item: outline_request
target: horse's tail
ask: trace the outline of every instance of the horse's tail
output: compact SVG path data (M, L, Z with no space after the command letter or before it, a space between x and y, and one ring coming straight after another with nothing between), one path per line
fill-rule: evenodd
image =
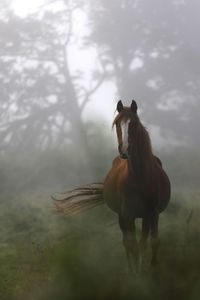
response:
M101 204L103 204L103 183L91 183L72 190L60 194L66 195L67 196L63 199L57 199L53 197L51 198L54 200L55 206L55 211L59 213L62 213L69 216L75 215L82 212L86 210L97 206Z

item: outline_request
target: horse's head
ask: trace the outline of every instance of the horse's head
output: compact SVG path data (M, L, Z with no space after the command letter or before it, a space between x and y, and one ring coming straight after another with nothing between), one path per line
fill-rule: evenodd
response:
M118 141L118 147L119 153L121 158L126 159L127 159L130 154L133 136L131 134L133 130L137 128L139 121L139 119L137 115L137 105L135 101L133 99L130 107L127 107L123 106L121 99L117 104L117 108L118 114L114 120L113 123L113 127L115 124L116 128L117 135Z

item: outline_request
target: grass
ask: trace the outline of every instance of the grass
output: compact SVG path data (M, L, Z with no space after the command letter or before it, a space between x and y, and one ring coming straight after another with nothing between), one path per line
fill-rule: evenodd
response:
M116 216L105 206L93 209L79 216L68 218L54 215L36 202L31 201L26 205L21 204L23 209L18 208L9 209L12 222L8 222L10 216L5 217L6 208L1 207L2 216L1 224L7 223L7 228L2 226L2 242L0 246L0 299L114 299L199 299L200 285L199 271L200 267L200 257L199 253L200 239L198 228L200 212L198 201L198 193L190 192L183 194L177 192L167 211L160 216L160 232L161 244L159 254L159 265L153 269L147 262L146 270L136 277L128 273L126 260ZM189 227L187 227L187 217L191 207L190 201L192 201L195 212ZM150 260L151 250L150 246L146 254L149 262ZM138 237L140 234L140 220L137 221Z
M50 196L53 191L62 191L103 177L105 173L102 160L95 160L100 164L93 168L93 174L81 174L77 170L73 170L71 160L67 159L64 152L56 154L50 152L46 156L44 152L36 158L27 157L28 163L15 159L9 159L1 161L0 204L0 300L18 300L91 299L184 299L198 300L200 293L200 252L200 192L198 188L196 175L193 180L189 171L190 162L189 157L183 161L188 163L182 173L181 182L177 174L181 173L181 161L171 162L166 156L165 163L168 167L168 172L174 185L171 202L166 211L160 216L159 231L161 243L159 251L159 264L154 269L150 265L151 250L149 245L146 255L147 260L146 269L137 276L131 275L128 271L125 253L122 243L122 239L116 215L105 205L89 210L78 216L68 218L52 213L52 203ZM137 220L137 233L139 238L141 229L141 220ZM193 215L188 227L187 220L192 208ZM198 163L200 159L195 158L196 174L199 169ZM74 178L69 171L76 173Z

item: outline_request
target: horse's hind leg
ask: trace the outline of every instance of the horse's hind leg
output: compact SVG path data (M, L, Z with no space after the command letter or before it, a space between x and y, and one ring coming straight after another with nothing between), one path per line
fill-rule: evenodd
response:
M136 234L135 223L133 219L120 216L119 217L119 224L123 234L123 242L126 252L128 262L129 270L132 271L133 271L132 266L131 257L134 259L135 263L136 272L138 272L138 247L136 238Z
M158 250L160 243L158 235L158 225L159 217L158 213L156 213L152 215L151 222L151 237L152 255L151 263L154 267L157 263L157 256Z

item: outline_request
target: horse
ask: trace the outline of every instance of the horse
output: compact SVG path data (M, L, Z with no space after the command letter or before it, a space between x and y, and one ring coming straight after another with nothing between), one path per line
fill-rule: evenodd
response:
M129 269L133 270L132 260L134 261L136 270L138 273L140 253L141 251L143 261L145 248L146 250L148 236L151 235L152 256L151 263L154 267L157 263L157 256L159 245L158 228L159 214L164 211L168 204L170 199L170 181L162 166L161 160L152 153L152 148L150 138L148 132L142 124L137 113L137 105L134 99L129 107L124 106L121 100L117 104L117 109L118 113L113 122L112 127L116 127L119 154L113 161L112 166L103 183L95 183L83 186L67 192L67 197L59 200L53 198L56 202L56 211L69 215L73 215L103 203L102 199L107 203L108 207L118 215L119 225L123 235L123 242L127 257ZM142 235L139 243L137 243L135 221L138 217L142 219ZM81 197L87 198L76 201L74 200Z
M133 100L130 107L125 107L120 99L117 105L118 114L115 118L112 126L116 128L119 155L114 160L111 168L106 177L104 182L103 193L104 199L107 204L114 212L118 214L119 225L123 235L123 242L126 252L129 267L132 271L131 257L135 260L136 272L139 265L139 248L143 253L146 248L148 236L151 234L151 240L152 252L151 265L157 265L157 256L159 245L158 228L159 214L164 211L168 204L170 199L170 182L168 177L162 166L161 160L152 153L152 148L150 138L146 129L142 124L137 113L137 103ZM136 235L135 218L142 218L142 235L138 246Z

